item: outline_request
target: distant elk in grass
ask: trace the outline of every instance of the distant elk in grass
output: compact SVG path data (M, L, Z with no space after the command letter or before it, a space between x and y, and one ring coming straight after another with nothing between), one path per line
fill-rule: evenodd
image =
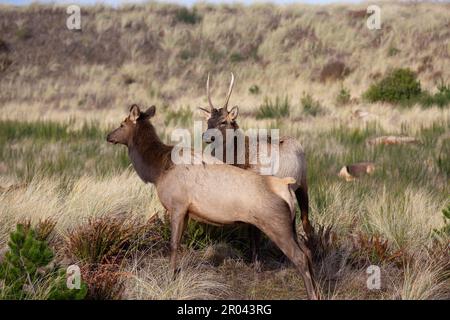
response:
M108 134L107 141L115 144L119 143L127 146L131 161L137 173L144 182L154 184L160 201L169 213L171 222L171 251L170 266L175 275L178 247L189 218L215 225L225 225L240 222L251 224L263 231L282 251L294 264L302 275L309 299L318 299L313 274L311 253L302 239L298 239L293 224L295 213L295 202L293 192L289 185L295 182L293 178L279 178L272 176L264 176L225 164L212 157L198 164L175 164L172 156L173 146L166 145L159 138L149 119L155 115L155 106L142 113L137 105L132 105L129 116L122 121L121 126ZM189 149L188 154L195 157L194 152Z
M238 111L237 105L228 110L228 105L234 84L234 76L232 72L231 80L225 102L223 106L219 108L214 107L211 99L210 90L210 76L208 75L206 86L207 96L209 104L209 108L199 108L204 112L207 119L207 130L203 135L204 142L209 143L213 142L207 132L213 130L219 130L222 135L223 146L222 155L226 160L227 144L227 130L231 130L236 133L234 136L234 162L229 164L260 174L262 168L260 164L255 164L250 161L250 146L249 137L245 136L244 150L238 150L237 136L240 131L237 121ZM278 153L279 153L278 168L274 175L281 178L288 177L292 177L298 182L291 186L295 193L300 209L303 228L309 240L313 237L314 231L311 225L308 217L309 213L309 206L307 176L307 169L305 153L300 143L295 139L291 137L280 137ZM255 236L254 243L258 243L258 232L255 230ZM238 157L245 158L244 164L237 161ZM268 150L272 149L270 138L267 145ZM253 256L258 248L253 248ZM259 145L256 147L257 153L260 150ZM245 152L244 156L238 154L241 152ZM259 153L257 156L259 160Z

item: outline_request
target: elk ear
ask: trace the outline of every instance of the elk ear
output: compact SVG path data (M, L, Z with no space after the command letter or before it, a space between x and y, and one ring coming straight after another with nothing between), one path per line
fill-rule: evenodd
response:
M231 109L232 110L228 112L228 118L232 121L236 119L238 115L238 106L235 106Z
M156 109L155 105L152 105L152 106L148 108L145 112L141 114L141 118L145 119L149 119L151 118L155 115L156 111Z
M139 117L141 113L139 106L135 104L133 104L130 108L130 114L129 116L130 120L134 122L135 123Z
M203 116L207 119L209 119L211 115L211 114L210 110L209 110L205 108L199 107L198 109L202 111Z

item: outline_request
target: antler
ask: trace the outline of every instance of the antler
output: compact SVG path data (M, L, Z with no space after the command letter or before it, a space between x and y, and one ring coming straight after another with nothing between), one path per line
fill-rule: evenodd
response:
M227 109L228 104L234 85L234 75L231 71L231 80L225 103L223 107L226 111ZM211 112L215 109L211 99L210 92L210 74L208 73L207 81L206 85L207 95Z
M227 108L230 97L233 89L234 83L234 75L231 71L231 80L228 92L227 94L225 103L223 109L224 107L227 111L228 110Z
M209 103L209 104L211 111L210 109L211 113L214 109L213 102L212 104L210 93L210 74L208 73L207 81L206 85L207 95Z

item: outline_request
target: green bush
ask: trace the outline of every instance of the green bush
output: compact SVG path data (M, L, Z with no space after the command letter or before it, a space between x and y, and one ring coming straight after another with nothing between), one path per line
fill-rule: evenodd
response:
M178 9L175 15L175 21L187 24L191 24L193 25L201 21L202 17L198 15L195 9L190 10L184 7L179 9Z
M256 95L260 93L260 89L258 85L252 85L249 89L250 94Z
M438 92L433 95L426 92L422 94L422 96L420 100L421 104L425 107L430 107L435 105L442 108L443 107L448 106L450 103L450 86L445 84L441 84L438 88Z
M319 101L315 100L314 99L310 94L306 94L304 93L300 101L303 109L302 112L307 115L313 116L314 117L316 116L324 113L324 110Z
M396 69L388 74L378 82L370 86L368 90L362 96L370 102L379 102L377 101L401 104L410 104L417 101L421 94L421 87L420 83L416 78L416 74L408 69Z
M351 95L349 90L343 87L342 87L339 92L336 98L336 105L341 106L345 105L349 103L351 98Z
M246 57L241 54L242 53L237 52L233 52L230 56L230 62L235 63L241 62L247 59L246 58Z
M290 106L289 101L287 96L283 100L276 96L275 101L273 101L266 97L263 103L257 111L256 116L257 119L272 118L277 118L288 117L290 113Z
M70 290L66 285L65 271L52 268L51 270L48 266L53 259L54 255L47 243L46 239L40 239L44 235L48 236L48 233L40 233L32 229L29 224L18 224L15 231L10 234L10 240L8 244L9 249L0 265L0 278L3 282L3 288L2 297L8 299L27 299L36 297L36 287L41 283L47 284L50 293L45 297L49 299L82 299L86 295L87 287L83 284L81 290Z
M50 300L81 300L85 298L87 294L88 290L88 286L85 282L81 282L80 289L67 289L67 276L65 270L60 269L56 274L55 279L51 284L49 293L47 299Z

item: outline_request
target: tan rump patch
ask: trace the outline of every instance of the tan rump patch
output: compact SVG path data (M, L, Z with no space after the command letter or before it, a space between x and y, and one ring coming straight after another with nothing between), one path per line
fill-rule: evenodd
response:
M296 182L296 180L294 178L290 177L285 177L287 178L282 178L282 180L285 184L289 185L291 184L295 184Z

